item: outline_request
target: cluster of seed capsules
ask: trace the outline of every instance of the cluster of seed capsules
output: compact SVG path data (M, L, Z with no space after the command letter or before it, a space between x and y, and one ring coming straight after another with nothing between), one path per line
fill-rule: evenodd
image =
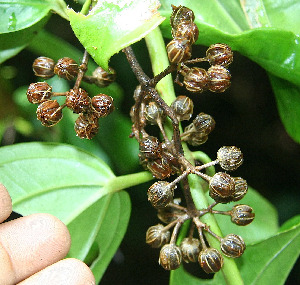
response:
M246 194L248 190L247 182L242 177L233 177L226 172L235 170L243 163L243 155L240 149L234 146L224 146L219 149L215 160L204 165L194 166L184 157L179 157L173 142L168 139L164 126L164 122L167 116L162 108L151 97L145 94L137 112L137 104L132 107L131 114L132 122L139 118L139 156L141 164L153 174L159 181L155 182L148 190L148 200L158 213L158 217L162 223L150 227L146 234L146 243L155 248L160 248L159 263L165 270L175 270L184 262L198 262L206 273L216 273L223 267L223 255L234 258L240 257L245 250L246 246L243 240L239 235L231 234L221 237L211 231L209 226L201 221L201 217L208 213L226 215L231 217L231 222L239 226L246 226L254 220L255 215L250 205L238 204L228 211L218 211L213 209L219 202L224 204L234 201L240 201ZM172 5L173 12L171 16L171 21L173 40L166 46L171 66L176 65L177 76L175 81L185 86L187 90L200 93L206 90L217 92L224 92L230 85L230 74L226 67L233 61L233 55L230 47L224 44L216 44L209 47L204 58L191 60L191 47L198 37L198 29L194 22L194 13L189 8L181 6L177 7ZM209 195L214 201L209 207L192 212L180 205L179 200L174 198L174 192L179 182L191 174L196 174L208 183ZM206 142L215 125L214 119L208 114L200 113L184 129L180 136L182 141L194 146L198 146ZM193 102L189 97L180 95L169 106L179 121L190 120L192 116L194 107ZM192 221L188 236L177 245L177 237L182 224L188 220ZM146 129L147 125L157 125L162 135L162 140L149 134ZM203 232L209 233L220 242L220 249L211 247ZM213 165L218 165L224 170L211 176L201 171ZM202 61L208 61L212 66L207 70L195 67L190 68L186 65ZM142 87L138 86L135 91L134 97L137 103ZM172 175L178 175L172 182L165 181ZM179 75L184 77L183 84L178 81ZM198 237L194 237L196 228Z
M42 125L47 127L51 127L57 124L62 119L63 115L62 110L66 107L70 109L75 113L79 115L74 126L75 131L78 137L90 139L96 135L99 127L98 120L108 115L114 110L113 99L111 96L104 94L99 94L91 98L85 90L79 87L80 84L75 84L73 88L64 93L52 92L52 87L45 81L30 84L27 93L27 98L30 103L39 104L37 108L37 119L41 121ZM44 79L49 79L56 75L66 80L72 80L78 77L81 67L73 59L66 57L60 59L55 63L53 59L42 56L35 59L32 66L35 75ZM94 70L92 77L84 75L82 79L89 83L95 84L100 87L106 87L115 80L115 72L111 68L109 73L100 67ZM61 105L53 98L59 96L66 96L65 103Z
M178 65L177 76L175 82L182 86L184 85L188 91L200 93L206 90L209 90L213 92L224 92L231 84L230 80L231 76L227 68L233 62L233 54L231 48L225 44L214 44L209 47L206 52L206 57L200 58L190 59L192 55L192 45L197 41L199 33L197 26L194 22L195 17L193 11L186 7L181 6L177 7L172 5L173 11L170 21L171 23L173 40L170 41L166 47L170 63ZM208 61L211 66L208 70L197 67L188 67L187 64L193 64L204 61ZM179 79L179 75L183 75L183 84Z

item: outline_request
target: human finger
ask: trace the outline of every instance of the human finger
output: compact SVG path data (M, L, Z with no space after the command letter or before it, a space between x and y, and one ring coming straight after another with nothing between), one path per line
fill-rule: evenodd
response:
M0 183L0 223L7 219L10 215L12 211L12 203L11 198L6 188L3 184Z
M71 241L69 232L66 226L57 218L48 214L34 214L28 216L19 218L15 220L1 224L0 227L0 284L15 284L50 265L65 257L69 250Z
M87 265L81 261L77 259L72 258L68 258L60 261L50 266L35 274L23 281L16 285L54 285L52 284L61 285L95 285L95 279L91 271Z

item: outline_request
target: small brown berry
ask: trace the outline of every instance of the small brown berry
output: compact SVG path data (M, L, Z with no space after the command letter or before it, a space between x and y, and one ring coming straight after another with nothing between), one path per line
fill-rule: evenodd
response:
M165 117L163 109L154 102L152 101L153 102L149 102L145 107L144 114L147 121L152 125L156 125L158 122L158 120L162 120L163 121Z
M236 224L241 226L245 226L249 224L254 220L255 216L255 214L251 212L254 210L249 206L240 204L242 205L236 205L232 208L231 213L231 221Z
M34 60L32 67L35 75L46 79L50 78L54 76L54 69L55 63L53 59L47 57L41 56Z
M45 127L50 127L56 124L63 118L62 109L57 101L58 100L48 100L43 102L38 106L36 113L37 113L37 119L41 121L42 125L47 126Z
M68 57L65 57L58 60L54 68L54 73L60 77L66 79L66 80L70 80L74 79L77 75L79 71L79 68L76 62L72 59Z
M155 178L160 179L165 179L171 175L172 173L173 175L173 170L169 162L166 160L162 158L159 158L153 161L149 161L147 164L147 168L152 174Z
M199 31L197 26L195 23L188 21L184 21L180 22L176 29L172 29L172 34L173 38L183 38L187 40L191 45L195 43L197 40L199 35Z
M95 111L96 115L100 118L105 117L111 113L114 109L113 99L111 96L104 94L98 94L92 98L92 106Z
M231 84L230 80L231 76L228 70L224 67L220 65L214 65L209 68L207 72L209 80L208 87L210 91L220 93L220 92L224 92L227 88L229 88Z
M203 250L202 250L199 255L198 260L201 267L206 273L213 273L217 272L222 268L223 264L223 258L219 251L217 249L213 248L207 248Z
M154 226L149 227L146 233L146 243L150 245L151 247L155 248L159 248L169 242L170 238L170 231L164 230L164 226L162 224L158 224Z
M174 244L165 244L161 249L159 259L159 264L166 270L174 270L178 268L179 268L180 265L182 260L182 256L180 248Z
M153 184L148 190L147 195L148 193L148 200L151 203L153 207L157 209L166 207L173 200L174 190L177 187L166 181L158 181Z
M231 49L228 45L217 43L219 44L214 44L209 47L206 52L206 56L208 60L211 65L220 65L226 67L232 63L233 59L233 54Z
M208 75L205 69L196 67L192 67L184 76L184 80L183 82L187 90L191 92L196 92L200 93L204 91L208 88L209 80Z
M210 197L214 199L216 202L225 203L226 203L232 200L232 195L234 194L235 186L234 180L231 176L226 173L220 172L218 172L210 179L209 184L209 193Z
M140 156L142 160L147 159L152 159L150 160L156 159L161 157L161 150L162 152L161 144L157 138L153 136L148 136L146 137L141 139L139 144Z
M182 22L192 22L195 20L195 16L192 10L184 6L179 5L178 7L172 5L172 13L170 17L170 22L171 26L173 29L177 29L178 25Z
M217 154L217 158L221 167L225 170L228 171L233 171L237 169L243 162L243 155L240 149L234 146L223 146L218 150Z
M28 88L27 93L27 98L29 102L35 104L39 104L45 101L50 99L52 95L52 88L48 83L44 82L39 82L35 83L31 83Z
M86 113L90 111L91 109L91 99L88 94L84 89L80 88L76 90L74 89L72 89L68 92L67 93L65 102L67 107L73 111L73 112L78 114L81 113Z
M79 114L79 116L75 122L74 128L77 136L83 139L83 138L90 139L94 137L97 133L99 128L98 123L98 117L92 113L82 114Z
M101 67L97 67L94 71L92 75L96 79L95 84L99 87L105 87L109 85L115 81L116 77L116 73L114 69L110 67L108 72Z
M191 46L187 39L181 38L175 38L168 43L166 47L169 60L172 63L178 63L183 62L191 58Z
M233 177L235 182L235 190L233 195L232 196L232 200L234 201L238 201L242 199L246 194L248 190L248 186L246 180L240 177Z
M188 120L191 118L193 112L193 108L194 106L193 102L189 97L185 96L177 96L175 100L172 103L170 107L174 110L175 114L176 114L179 121Z
M246 246L242 238L238 235L232 234L228 234L227 236L221 239L220 248L221 246L221 251L227 256L232 258L236 258L241 256L244 252L246 248Z
M184 238L180 245L183 260L187 263L192 262L197 262L200 251L201 246L200 244L200 240L195 238Z

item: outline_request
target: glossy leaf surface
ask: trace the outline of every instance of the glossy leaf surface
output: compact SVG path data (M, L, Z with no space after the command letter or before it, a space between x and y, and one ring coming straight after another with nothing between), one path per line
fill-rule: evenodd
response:
M99 1L87 16L77 13L69 8L68 13L72 28L75 34L89 53L99 65L108 70L108 62L111 56L118 52L122 49L138 41L161 23L165 19L156 11L160 3L156 0L126 0L120 0L116 1Z

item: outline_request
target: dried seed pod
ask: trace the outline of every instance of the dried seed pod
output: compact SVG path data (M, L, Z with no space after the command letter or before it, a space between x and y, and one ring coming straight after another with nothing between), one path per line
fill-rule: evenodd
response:
M173 207L167 206L165 207L157 210L157 216L163 223L168 224L177 219L178 217L179 216L183 214L183 212L178 209L177 209ZM173 200L173 203L179 205L181 199L179 198Z
M219 43L211 45L208 49L207 48L206 55L208 62L212 65L220 65L226 67L232 63L233 61L233 53L231 49L228 45Z
M208 135L202 133L198 133L194 132L195 133L191 133L187 136L184 136L182 139L182 141L186 141L189 145L195 146L199 146L205 143L208 139Z
M158 208L157 209L166 207L173 200L174 190L176 187L176 185L172 185L172 184L166 181L158 181L153 184L148 190L147 195L148 193L148 199L154 208Z
M227 256L232 258L236 258L241 256L244 252L246 248L246 246L242 238L238 235L232 234L228 234L226 237L222 238L220 243L221 251Z
M194 106L193 102L189 97L185 96L177 96L175 100L172 103L170 107L174 110L175 114L176 114L179 121L188 120L191 118L193 112L193 108Z
M84 89L80 88L78 89L70 89L66 96L66 100L65 102L67 107L73 111L73 112L78 114L81 113L86 113L90 111L91 111L91 99L88 94Z
M179 268L180 265L182 260L182 256L180 248L174 244L166 244L161 248L160 253L159 260L159 264L166 270L174 270L178 268Z
M102 67L97 67L93 72L92 74L95 79L96 79L95 84L99 87L105 87L109 85L115 81L116 77L116 73L114 69L110 67L109 66L109 71L104 70Z
M237 169L243 162L243 155L240 149L234 146L223 146L218 150L217 154L217 158L221 167L225 170L229 171L233 171Z
M79 116L75 122L74 128L77 136L83 139L83 138L90 139L94 137L97 133L99 128L98 123L98 117L92 113L82 114L84 113L80 114L79 115Z
M192 10L184 6L181 6L181 5L177 7L173 5L171 5L172 7L172 13L170 17L170 23L172 28L176 30L178 26L181 22L192 22L195 20L195 16Z
M52 88L48 83L44 82L39 82L35 83L31 83L28 88L27 93L27 98L29 102L35 104L39 104L45 101L50 99L52 95Z
M168 43L166 47L168 55L169 61L174 64L180 63L185 61L191 58L191 46L187 39L181 38L175 38Z
M173 175L173 169L172 169L170 164L164 159L160 158L153 161L149 161L147 165L147 169L151 172L154 177L158 179L165 179L171 175L172 173Z
M207 273L213 273L217 272L222 268L223 264L223 258L219 251L217 249L213 248L206 248L200 252L198 259L198 261L202 269Z
M58 100L49 100L42 102L38 107L36 112L37 114L37 119L41 121L42 125L49 127L53 126L59 122L62 118L63 117L62 110L62 109L57 101Z
M234 205L231 211L231 221L236 224L241 226L245 226L249 224L254 220L255 214L251 212L254 210L249 206L240 204L240 205Z
M161 157L161 150L162 152L161 144L157 138L153 136L148 136L146 137L141 139L139 145L140 156L142 160L147 159L152 159L150 160L156 159Z
M150 245L151 247L155 248L159 248L169 242L170 238L170 231L166 231L165 232L164 227L162 224L158 224L154 226L149 227L146 233L146 243Z
M193 124L195 128L196 132L204 133L207 135L212 132L215 127L215 121L212 116L209 115L204 113L199 113L193 121Z
M233 196L232 194L232 199L233 201L237 201L241 200L246 194L248 189L247 181L240 177L233 177L235 182L235 190Z
M194 44L197 40L199 35L199 31L197 26L195 23L188 21L183 21L181 22L180 22L176 29L172 29L172 34L173 38L182 38L186 39L189 43L190 45Z
M54 73L60 77L66 79L66 80L70 80L74 79L77 75L79 71L79 68L76 62L72 59L68 57L65 57L58 60L54 68Z
M207 71L205 69L196 67L193 67L189 69L189 70L184 76L184 80L183 82L187 90L191 92L196 92L200 93L208 89L209 79Z
M182 254L182 258L186 263L193 262L197 262L200 251L200 246L201 248L200 241L201 240L194 238L184 238L182 242L181 243L180 247Z
M222 203L226 203L230 201L232 201L232 195L234 194L235 188L235 184L234 180L231 176L226 173L220 172L218 172L210 179L209 184L209 193L210 197L214 199L217 202Z
M35 75L46 79L50 78L54 76L54 69L55 63L53 59L47 57L41 56L34 60L32 67Z
M144 114L146 119L150 124L155 125L156 125L158 120L164 120L165 117L163 109L159 107L154 101L150 102L145 106Z
M207 72L209 80L208 89L213 92L219 92L217 93L223 92L228 88L229 88L231 84L230 80L231 76L228 70L224 67L220 65L214 65L209 68Z
M113 99L111 96L104 94L99 94L95 96L94 96L91 101L93 109L94 109L95 113L99 118L104 117L105 117L111 113L114 109Z

